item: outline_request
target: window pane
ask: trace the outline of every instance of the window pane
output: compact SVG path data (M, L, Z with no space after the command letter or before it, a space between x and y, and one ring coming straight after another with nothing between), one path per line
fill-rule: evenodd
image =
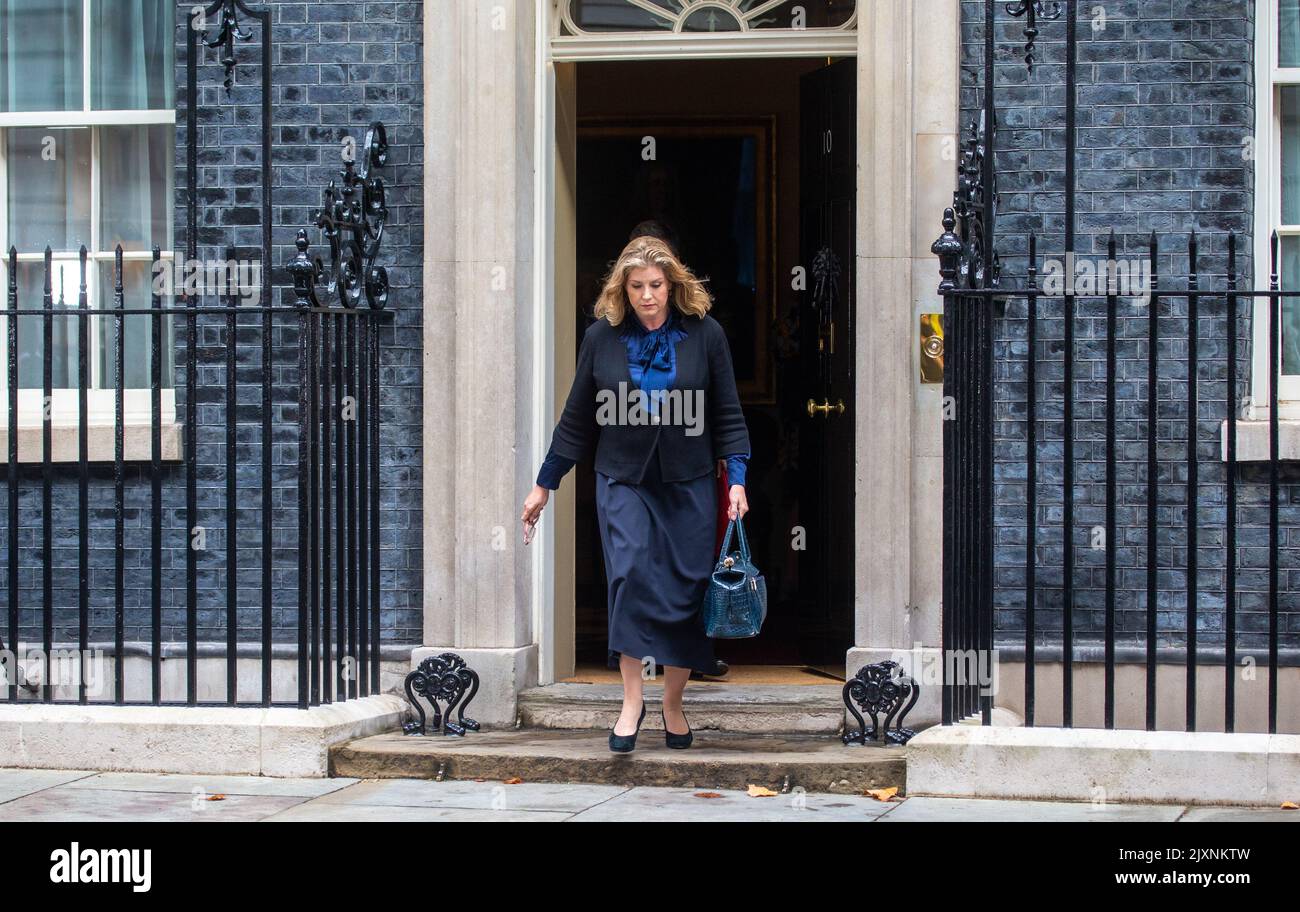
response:
M571 15L579 27L587 31L626 31L671 30L675 19L680 10L680 3L669 0L654 0L655 4L664 9L664 14L660 15L622 0L572 0Z
M1281 373L1286 374L1300 374L1300 299L1283 298L1281 308ZM1281 238L1280 262L1279 269L1283 289L1300 288L1300 237L1288 236ZM1262 344L1268 346L1268 337L1265 333Z
M691 13L683 20L681 31L686 32L717 32L740 31L742 27L740 20L729 12L712 7L706 7Z
M78 384L77 364L78 318L60 316L51 318L52 344L52 388L67 388ZM44 351L44 320L39 316L21 318L18 326L19 336L18 355L20 388L43 389ZM43 261L20 261L18 265L18 293L19 309L41 310L43 306L45 272ZM51 279L53 304L58 309L62 291L64 307L75 309L78 305L80 264L75 260L55 260L52 265ZM7 289L7 265L5 280Z
M82 0L0 0L0 111L8 112L81 110L83 106L83 33Z
M1278 56L1279 66L1286 67L1300 66L1300 0L1278 0L1279 48Z
M172 248L171 226L172 183L175 128L172 124L159 125L110 127L101 128L100 141L100 248L111 252L120 243L126 251L148 251L155 245L166 251Z
M149 388L151 381L152 343L152 317L148 315L132 315L124 318L123 332L124 342L125 388ZM148 260L125 260L123 266L124 307L129 308L152 307L152 262ZM100 355L99 385L103 388L115 388L116 339L115 321L111 316L98 319ZM115 263L110 259L99 263L99 308L115 308ZM161 330L162 386L168 389L172 384L172 338L170 317L163 317ZM171 296L165 295L158 299L161 307L172 306Z
M97 110L140 109L174 109L174 0L103 0L94 4L92 16L92 107Z
M845 25L854 12L856 0L786 0L776 6L749 20L750 28L831 28ZM745 14L765 4L768 0L742 0L737 4Z
M1280 89L1280 114L1282 130L1281 151L1281 168L1282 220L1284 224L1300 224L1300 86L1285 86Z
M42 252L47 244L55 251L75 251L83 244L90 246L91 208L91 129L14 128L5 131L8 156L8 222L10 243L22 253Z

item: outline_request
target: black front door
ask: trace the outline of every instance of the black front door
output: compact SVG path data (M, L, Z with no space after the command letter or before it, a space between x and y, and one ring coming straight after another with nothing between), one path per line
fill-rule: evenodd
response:
M855 478L854 326L856 126L856 61L848 58L801 77L801 119L800 248L807 279L801 318L801 357L806 387L800 439L802 472L801 513L805 536L801 553L800 650L806 664L841 666L852 641L854 606L854 500Z

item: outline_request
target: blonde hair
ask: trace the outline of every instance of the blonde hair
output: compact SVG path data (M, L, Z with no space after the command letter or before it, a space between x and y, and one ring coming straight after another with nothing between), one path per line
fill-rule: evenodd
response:
M627 311L626 284L632 269L654 266L660 267L671 287L671 301L681 313L702 317L711 309L713 302L702 280L696 277L677 257L665 241L654 236L646 235L634 238L627 244L606 276L594 309L594 316L598 319L605 317L611 325L619 326Z

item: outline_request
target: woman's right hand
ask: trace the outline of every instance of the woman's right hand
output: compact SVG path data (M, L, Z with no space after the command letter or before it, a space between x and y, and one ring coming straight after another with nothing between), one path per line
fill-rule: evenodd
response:
M550 490L536 483L524 503L521 517L524 533L524 544L529 544L532 538L535 525L549 499Z

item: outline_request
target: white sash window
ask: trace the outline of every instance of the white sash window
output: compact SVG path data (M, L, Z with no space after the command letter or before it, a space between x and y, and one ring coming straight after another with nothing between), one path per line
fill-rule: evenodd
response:
M17 279L20 309L42 307L45 246L53 251L53 303L77 308L80 282L79 247L87 247L88 305L92 309L114 306L114 250L119 243L124 249L123 281L126 307L150 307L152 247L159 246L163 260L172 260L175 134L175 3L171 0L0 0L0 251L0 295L8 288L8 252L11 245L19 252ZM58 317L54 321L52 421L59 425L75 424L78 377L78 318ZM149 423L151 319L140 316L126 318L124 329L128 423ZM25 317L19 321L20 424L40 424L44 364L42 319ZM89 350L92 425L112 422L114 375L113 320L91 318ZM163 324L164 421L174 421L171 328ZM0 331L0 389L7 395L7 331Z

